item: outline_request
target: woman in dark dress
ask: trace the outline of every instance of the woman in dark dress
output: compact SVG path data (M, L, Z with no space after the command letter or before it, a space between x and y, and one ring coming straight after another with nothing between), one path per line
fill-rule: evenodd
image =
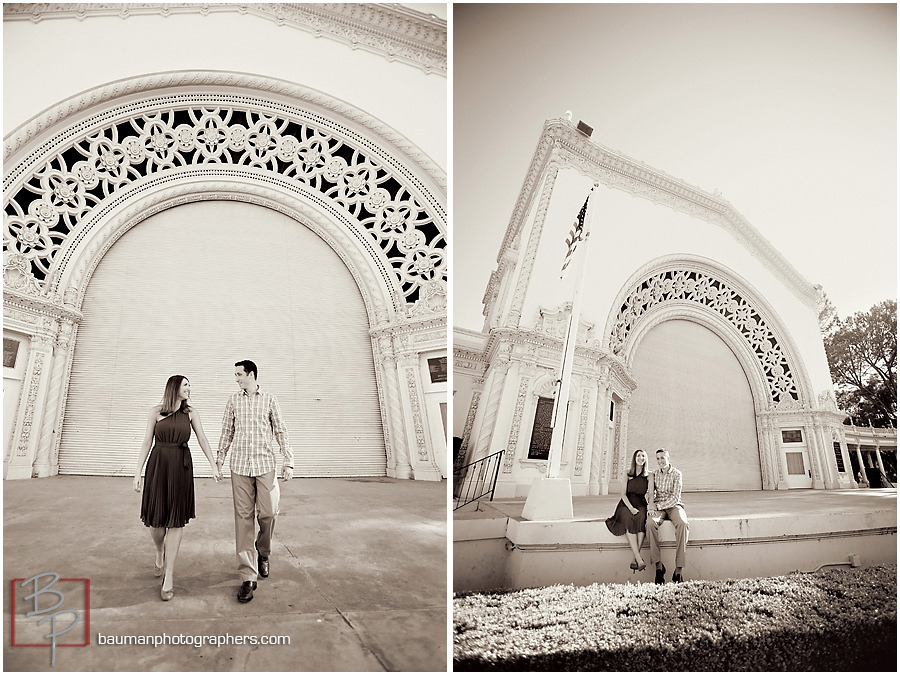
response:
M617 505L614 515L606 520L606 524L612 534L619 536L625 535L634 555L634 560L630 566L633 570L642 571L647 567L640 554L646 531L648 478L647 455L644 450L640 449L633 454L631 466L626 476L627 480L623 488L620 500Z
M170 600L174 595L173 571L185 524L195 516L192 457L188 445L192 428L211 466L214 478L218 482L221 477L198 413L189 405L190 385L185 376L173 375L167 382L162 403L152 408L149 415L133 483L134 491L141 492L142 486L141 471L149 453L142 496L141 519L149 528L156 550L155 574L162 577L161 600Z

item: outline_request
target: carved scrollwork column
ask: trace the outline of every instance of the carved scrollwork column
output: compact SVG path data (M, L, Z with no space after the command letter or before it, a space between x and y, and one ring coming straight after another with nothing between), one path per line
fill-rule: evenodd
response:
M826 432L823 421L820 416L814 416L813 427L821 461L821 476L822 486L826 489L835 489L839 487L837 472L836 462L833 458L833 445L831 445L831 434Z
M769 457L771 458L773 467L777 468L776 475L776 489L781 490L789 489L786 478L786 460L783 453L780 448L780 433L776 418L768 416L764 418L765 420L765 439L769 448Z
M825 489L823 463L825 459L823 455L820 437L815 426L813 415L807 415L803 421L804 430L807 440L807 449L810 465L810 476L813 489Z
M408 479L412 477L412 472L407 447L403 421L404 416L398 372L397 358L394 352L391 337L384 334L373 338L376 347L377 361L377 375L379 383L379 399L382 409L382 419L384 432L387 464L386 472L389 477Z
M425 479L440 480L441 476L427 438L425 402L419 364L419 355L415 353L408 353L403 356L398 365L401 372L402 384L404 385L403 396L407 403L406 409L409 413L409 417L406 421L407 438L415 443L410 446L409 458L414 479Z
M609 382L601 379L598 385L598 391L596 400L593 432L592 439L592 448L588 488L588 495L594 495L605 494L607 487L607 478L604 471L604 467L606 452L606 447L605 439L607 435L606 413L609 397Z
M588 441L591 447L588 465L588 478L587 495L593 495L606 494L608 477L605 476L606 438L608 434L607 412L611 395L611 387L609 379L609 368L607 364L601 362L598 374L591 379L595 395L593 417Z
M514 463L518 453L518 444L521 433L522 419L526 403L531 387L532 378L530 374L525 374L520 377L519 384L511 426L505 454L503 460L502 472L505 474L512 474Z
M52 327L44 322L40 333L32 335L28 363L26 369L20 409L12 439L7 471L7 479L24 479L33 477L33 466L39 446L47 393L50 367L52 362L55 337L52 333Z
M627 451L627 432L630 403L630 396L626 396L620 405L616 406L615 421L615 439L612 449L611 474L609 484L609 493L618 493L622 488L622 476L625 470L623 466L626 460L625 456Z
M777 459L773 454L771 443L771 435L769 431L770 424L767 422L767 418L763 418L757 412L756 417L757 436L759 447L760 464L763 490L773 490L777 489L778 481L776 474Z
M584 475L585 457L585 450L587 443L588 427L590 419L591 399L591 388L583 386L582 390L579 420L579 429L576 448L573 472L573 477L580 477ZM587 453L588 472L590 468L590 452Z
M454 470L459 469L469 461L467 458L475 417L478 410L484 385L484 378L477 378L474 382L474 390L467 414L458 454L455 459L454 464Z
M376 337L372 338L375 369L376 385L378 396L386 456L386 474L392 477L395 464L394 434L391 424L390 400L387 371L393 371L393 357L391 350L390 339L383 336Z
M397 459L397 477L431 480L440 480L442 476L428 437L424 389L421 372L420 355L415 341L411 335L398 329L391 336L394 364L393 375L397 384L397 396L393 400L391 414L399 420L399 425L392 425L392 430L398 426L402 429L405 440L403 447L395 446ZM441 451L446 452L444 445ZM398 405L400 410L394 410Z
M68 389L69 374L72 366L72 355L70 348L73 342L77 324L73 318L64 317L59 320L59 327L55 340L49 372L49 383L45 411L43 415L39 441L32 473L37 477L46 477L57 475L59 471L58 460L58 451Z

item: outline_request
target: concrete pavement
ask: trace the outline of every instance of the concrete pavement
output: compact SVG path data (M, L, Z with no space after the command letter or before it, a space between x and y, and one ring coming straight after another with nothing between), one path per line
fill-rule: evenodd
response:
M4 515L4 671L445 671L447 666L447 483L373 478L296 479L282 486L280 513L275 532L269 579L261 580L252 602L239 604L230 481L196 480L196 518L186 526L175 572L175 598L167 603L159 599L159 579L153 576L154 550L148 530L139 519L140 496L132 490L132 478L61 476L3 483ZM10 630L17 630L19 644L40 616L24 616L34 601L23 598L33 586L18 590L11 581L53 571L63 579L90 579L89 647L56 647L56 666L50 667L51 647L11 647ZM233 636L288 636L290 645L100 645L97 636L156 636ZM18 629L10 623L14 591ZM84 633L83 626L75 628L59 642ZM56 585L72 598L71 582ZM51 596L40 607L50 609Z

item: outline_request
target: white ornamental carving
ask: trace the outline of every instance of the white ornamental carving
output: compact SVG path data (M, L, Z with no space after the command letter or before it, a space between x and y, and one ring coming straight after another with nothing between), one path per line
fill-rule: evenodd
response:
M659 272L637 284L625 300L618 312L610 338L609 348L616 355L620 355L630 333L644 314L654 308L669 302L695 302L722 316L738 330L759 362L765 374L771 400L778 409L797 409L801 407L799 391L786 356L773 330L755 307L724 281L697 270L682 269Z
M332 3L310 4L276 2L240 4L228 3L4 3L4 21L28 20L37 22L44 19L74 17L81 21L89 17L112 16L124 19L136 15L159 15L167 17L177 14L247 13L320 36L325 36L354 48L361 48L393 61L401 61L418 67L427 73L446 74L446 50L447 32L446 21L401 5L362 3Z
M357 223L370 245L380 248L390 265L390 271L406 302L412 306L421 301L419 312L438 312L446 308L447 257L446 225L434 199L402 171L394 170L362 141L326 131L287 112L262 112L245 103L240 106L232 95L205 95L204 100L172 95L151 110L144 107L125 121L109 112L110 121L62 146L6 193L4 231L4 287L35 296L50 291L54 271L82 223L93 217L105 201L131 188L137 181L177 174L179 167L244 167L291 182Z

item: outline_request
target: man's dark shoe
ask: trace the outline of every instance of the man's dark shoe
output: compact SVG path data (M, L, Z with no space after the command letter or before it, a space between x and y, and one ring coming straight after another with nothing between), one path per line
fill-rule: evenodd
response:
M682 582L683 578L681 574L676 572L677 573L673 573L672 580L673 582L678 583Z
M257 583L252 581L244 581L242 584L237 596L238 600L243 603L250 602L253 598L253 592L257 587Z
M663 584L665 580L664 575L666 570L664 565L660 566L662 567L656 569L655 582L657 584Z
M269 574L269 558L262 556L259 552L257 547L258 555L258 572L260 577L264 578L268 578Z

